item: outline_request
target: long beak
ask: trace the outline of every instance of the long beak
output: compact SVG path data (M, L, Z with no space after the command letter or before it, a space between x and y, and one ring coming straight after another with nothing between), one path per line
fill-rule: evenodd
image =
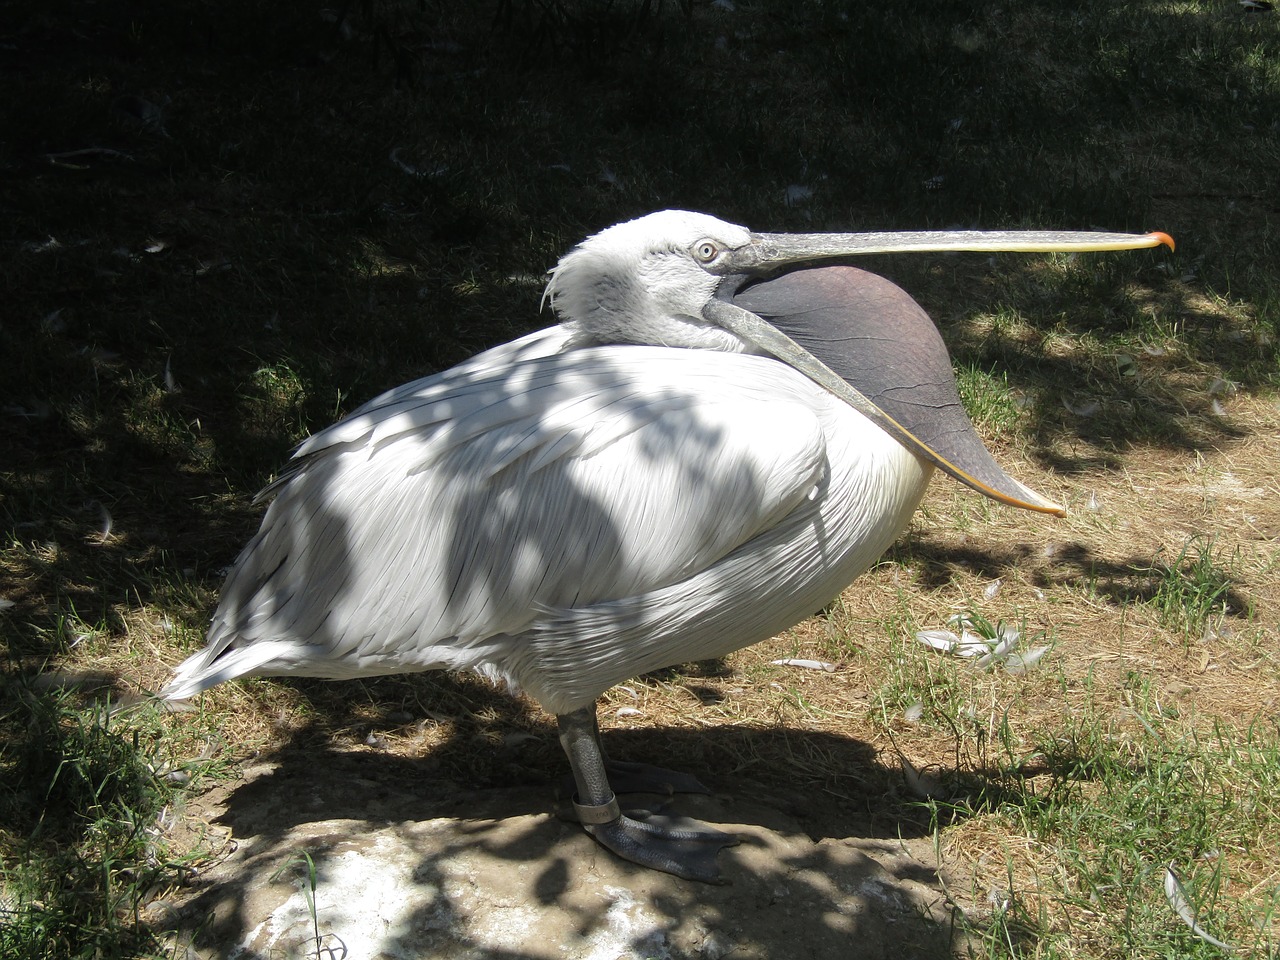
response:
M965 463L956 462L918 436L776 327L729 300L748 277L764 275L786 267L865 254L904 251L1013 251L1038 252L1121 250L1175 245L1169 235L1159 232L1142 235L1066 232L1001 232L933 232L793 235L787 234L755 234L752 242L723 258L718 265L727 276L717 296L706 305L703 316L793 367L873 421L910 450L972 488L996 500L1022 508L1058 515L1065 515L1064 507L1033 491L1001 470L983 448L981 461L964 456Z
M1165 245L1174 250L1174 241L1167 233L1155 232L1140 235L1093 232L1045 231L921 231L917 232L888 232L813 234L753 234L753 241L725 258L729 273L741 271L757 275L776 268L833 259L873 254L904 252L1067 252L1112 251L1148 248Z

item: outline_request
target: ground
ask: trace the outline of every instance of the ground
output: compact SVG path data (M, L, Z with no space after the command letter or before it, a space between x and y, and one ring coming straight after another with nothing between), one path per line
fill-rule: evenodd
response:
M316 929L326 950L345 944L349 957L536 958L750 958L839 955L858 942L861 956L949 957L954 925L936 875L928 839L872 838L862 828L813 833L805 818L783 812L810 808L802 795L782 796L746 781L733 782L733 793L678 799L671 807L735 833L742 843L722 853L725 886L688 882L623 862L596 845L572 822L547 784L476 791L422 777L419 764L380 752L327 757L319 784L312 756L290 754L247 768L245 781L205 796L188 811L226 834L225 857L196 877L179 898L150 907L190 935L188 957L313 955ZM310 903L304 891L310 877L304 849L315 864L315 890Z

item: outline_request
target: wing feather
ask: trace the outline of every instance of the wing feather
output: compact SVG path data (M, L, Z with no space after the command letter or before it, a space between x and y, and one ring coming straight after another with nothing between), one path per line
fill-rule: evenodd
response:
M211 628L208 649L184 665L174 686L225 679L229 656L254 673L288 672L340 677L419 669L472 667L502 674L502 663L542 614L651 592L704 570L806 503L827 468L821 421L806 403L807 381L768 358L633 346L596 347L548 353L546 338L526 343L524 359L475 363L468 377L451 372L396 389L303 444L289 470L276 483L262 527L234 565ZM257 644L268 644L270 657L233 653Z

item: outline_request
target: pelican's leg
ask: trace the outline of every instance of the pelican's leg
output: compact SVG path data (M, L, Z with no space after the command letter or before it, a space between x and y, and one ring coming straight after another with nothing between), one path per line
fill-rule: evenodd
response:
M674 793L709 794L710 790L693 775L650 764L628 761L620 761L610 758L604 750L599 733L598 716L595 710L590 711L596 741L600 748L608 778L616 793L651 793L669 796Z
M584 827L597 841L624 859L685 878L714 883L721 881L716 859L719 849L738 843L735 837L706 827L685 824L666 818L636 820L623 814L609 782L596 722L595 710L593 706L557 716L561 744L569 760L577 789L573 804Z

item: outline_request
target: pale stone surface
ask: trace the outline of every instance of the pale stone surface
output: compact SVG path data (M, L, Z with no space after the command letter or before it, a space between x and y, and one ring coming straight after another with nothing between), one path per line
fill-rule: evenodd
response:
M229 828L235 840L231 854L199 877L166 926L177 926L190 957L244 960L315 957L325 960L405 960L430 957L445 960L760 960L787 957L951 957L949 908L927 861L928 842L834 837L812 840L792 817L767 803L722 795L677 797L671 809L735 834L742 842L719 855L728 885L715 886L685 881L623 862L596 845L577 824L559 819L551 787L468 791L437 782L422 789L368 779L370 764L354 761L350 769L334 771L331 757L316 785L269 763L248 771L243 782L213 791L189 813ZM306 893L309 872L303 850L315 864L314 914Z

